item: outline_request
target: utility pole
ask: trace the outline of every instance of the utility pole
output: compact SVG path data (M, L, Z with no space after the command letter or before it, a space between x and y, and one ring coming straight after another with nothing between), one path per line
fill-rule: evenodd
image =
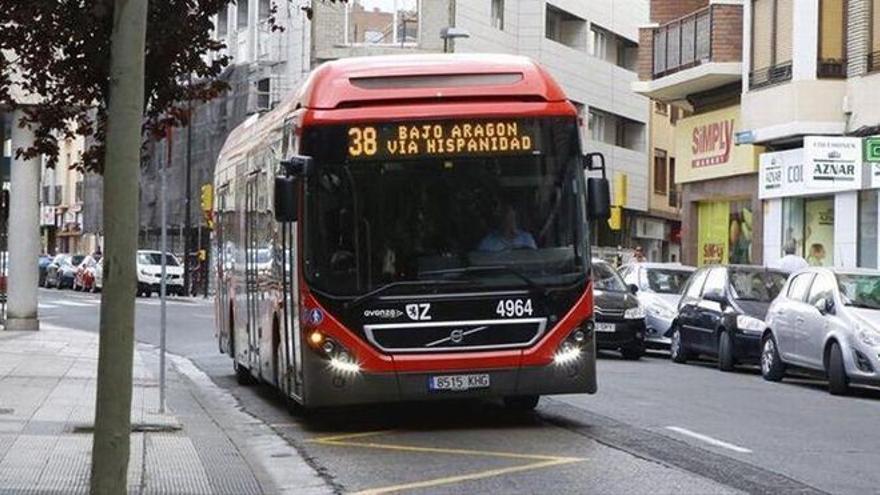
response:
M167 206L166 192L167 188L167 172L170 167L172 159L173 130L170 126L167 131L167 159L160 173L160 219L161 231L160 248L161 256L160 289L160 326L159 387L160 396L159 403L159 412L165 414L166 392L166 366L165 362L166 354L167 317L166 306L167 287L166 283L167 273Z
M191 276L189 259L191 230L191 189L192 129L193 123L192 100L188 99L187 105L188 109L188 118L186 139L187 143L186 149L185 194L185 210L184 233L183 243L184 247L183 260L184 258L184 292L190 295L191 281ZM190 74L189 82L190 88L192 84L192 79Z

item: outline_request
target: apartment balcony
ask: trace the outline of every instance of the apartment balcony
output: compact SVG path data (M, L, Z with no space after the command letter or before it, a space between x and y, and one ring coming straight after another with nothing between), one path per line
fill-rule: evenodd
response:
M639 81L631 85L634 91L656 100L668 102L686 99L689 95L718 88L742 80L742 4L712 4L688 15L656 27L640 29Z

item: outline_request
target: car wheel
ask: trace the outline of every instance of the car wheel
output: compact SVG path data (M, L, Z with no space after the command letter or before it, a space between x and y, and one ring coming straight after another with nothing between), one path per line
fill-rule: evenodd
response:
M681 333L678 327L676 326L671 337L670 348L670 355L673 362L680 363L686 363L689 357L689 353L682 339Z
M533 411L537 406L540 399L540 395L526 395L524 396L508 396L503 398L503 403L505 408L510 411L523 412Z
M630 346L621 348L621 354L624 360L638 360L644 355L645 351L644 344L635 344Z
M839 344L835 342L831 344L827 361L827 369L826 371L829 383L829 392L833 395L845 395L849 393L849 381L847 377L842 354Z
M781 381L784 376L785 370L785 365L780 358L775 340L772 334L768 334L765 338L762 345L761 362L761 370L763 378L768 381L775 382Z
M242 366L239 363L235 362L233 363L237 383L242 386L253 385L256 381L248 369Z
M735 369L736 362L733 350L733 341L729 331L722 331L719 337L718 350L718 366L721 371L729 372Z

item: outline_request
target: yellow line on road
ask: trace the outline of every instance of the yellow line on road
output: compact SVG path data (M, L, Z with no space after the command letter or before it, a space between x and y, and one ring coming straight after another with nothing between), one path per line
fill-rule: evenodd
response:
M354 433L344 434L317 438L306 440L307 443L317 443L321 444L334 443L342 443L341 441L355 438L359 438L384 434L388 433L392 430L383 430L381 431L377 431Z
M533 454L524 454L508 452L461 449L442 448L368 442L350 442L330 440L326 440L316 442L326 445L330 445L356 447L385 450L456 455L469 456L479 456L503 458L548 461L579 461L585 459Z
M545 468L582 461L586 459L564 458L544 461L524 465L501 468L454 476L445 477L422 481L389 486L370 489L358 492L354 495L377 495L408 490L418 489L481 479L531 470Z
M537 461L522 465L491 469L477 472L438 478L365 490L357 493L361 495L375 495L456 483L486 478L584 461L584 458L567 457L495 451L429 447L384 443L352 441L354 439L376 436L388 433L392 431L376 431L368 432L338 435L308 440L308 442L329 446L350 447L408 452L439 454L461 456L476 456Z

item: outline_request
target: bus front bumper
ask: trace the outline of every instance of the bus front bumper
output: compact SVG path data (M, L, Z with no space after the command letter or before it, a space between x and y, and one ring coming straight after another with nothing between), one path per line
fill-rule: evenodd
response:
M597 388L595 378L595 353L585 352L576 360L562 364L552 363L548 365L500 369L478 369L405 373L370 373L366 372L342 373L328 368L325 361L316 357L306 358L304 363L307 375L303 399L307 407L323 407L385 402L496 398L509 396L567 394L572 393L595 393ZM472 388L465 390L431 390L430 384L434 377L452 375L488 375L488 387Z

